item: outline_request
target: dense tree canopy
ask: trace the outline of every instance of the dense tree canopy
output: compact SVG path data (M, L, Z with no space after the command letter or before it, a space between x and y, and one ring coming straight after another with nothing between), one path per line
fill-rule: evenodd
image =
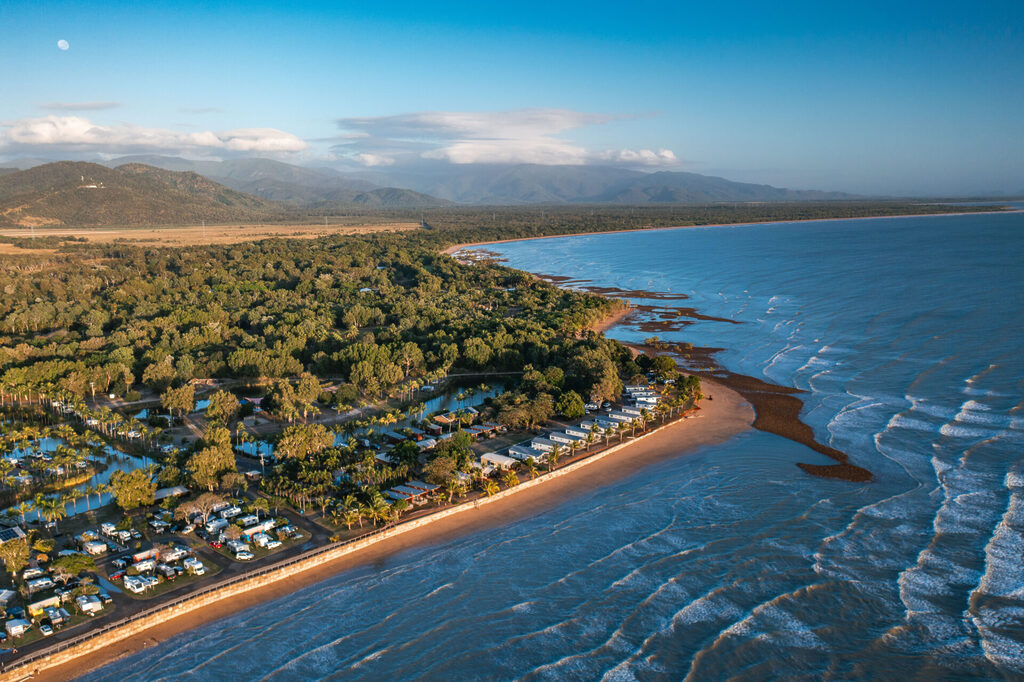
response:
M117 504L124 510L129 511L139 507L153 504L156 486L147 470L137 469L129 472L118 470L112 474L109 486Z
M564 370L565 383L584 396L611 395L616 385L610 374L619 358L617 349L583 332L618 304L594 295L562 290L498 265L463 265L437 252L438 236L423 233L409 236L340 237L311 241L277 241L202 248L148 249L118 245L72 245L68 252L27 264L15 258L0 267L0 398L42 394L87 397L94 390L124 394L139 382L160 394L163 406L177 415L191 412L195 407L194 379L221 378L281 379L272 400L293 419L309 415L325 381L343 381L368 399L401 390L404 385L461 368L468 370L520 370L525 364ZM208 415L225 423L236 417L226 398L216 393Z

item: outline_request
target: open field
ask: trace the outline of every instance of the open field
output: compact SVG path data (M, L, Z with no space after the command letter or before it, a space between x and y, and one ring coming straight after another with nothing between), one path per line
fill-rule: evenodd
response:
M162 246L184 246L208 244L229 244L275 238L313 238L334 235L343 235L414 230L420 226L417 222L372 222L365 217L341 220L335 219L329 224L237 224L223 225L168 227L80 228L39 228L32 230L21 228L0 228L0 236L21 239L52 237L71 237L82 238L94 243L107 243L123 241L139 245ZM23 253L27 250L7 244L0 244L0 253Z
M27 250L19 247L12 244L0 242L0 256L7 255L14 255L30 253L35 254L51 254L56 252L56 250L51 248L33 249Z

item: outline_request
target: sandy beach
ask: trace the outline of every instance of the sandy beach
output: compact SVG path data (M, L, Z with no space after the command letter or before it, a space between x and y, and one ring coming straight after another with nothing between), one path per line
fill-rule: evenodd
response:
M679 420L656 431L639 442L601 459L597 459L580 469L466 513L442 519L397 537L388 538L357 553L307 571L239 597L213 604L197 612L169 619L128 640L120 641L76 659L70 663L42 671L38 678L46 680L67 680L112 661L152 646L170 637L267 601L282 597L354 567L381 562L401 551L420 546L441 543L466 534L506 524L514 520L537 514L553 507L572 496L626 477L645 466L690 452L700 447L720 443L751 428L755 417L752 407L738 393L714 381L705 380L704 391L714 399L705 400L692 418ZM10 679L21 679L26 671L12 671Z

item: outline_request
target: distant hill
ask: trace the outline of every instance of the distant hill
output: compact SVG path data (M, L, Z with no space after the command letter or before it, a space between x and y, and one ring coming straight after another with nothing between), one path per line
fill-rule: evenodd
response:
M450 202L416 192L392 187L382 187L365 179L354 178L326 168L313 169L264 158L233 159L224 161L195 161L174 157L149 155L123 157L111 160L107 165L116 166L125 163L140 163L175 171L191 171L205 176L232 189L276 201L305 206L336 205L341 211L347 206L375 206L385 208L418 208L444 206Z
M55 162L0 176L0 225L23 226L59 225L84 226L196 224L204 220L210 222L231 222L263 219L282 214L282 207L276 203L230 189L193 172L174 172L136 163L125 164L114 168L83 162Z
M735 182L721 178L691 173L665 171L650 173L611 167L581 166L549 166L524 164L509 166L466 166L428 174L396 173L384 177L395 184L460 203L504 205L547 203L632 204L707 203L722 202L851 199L854 195L836 192L793 190L769 186Z
M613 186L586 201L598 203L635 204L658 203L702 203L758 201L812 201L846 199L856 198L851 194L810 190L793 190L765 185L735 182L718 177L682 172L655 172Z
M7 168L21 170L53 162L37 158L23 157L19 157L19 158L4 162L0 162L0 168Z

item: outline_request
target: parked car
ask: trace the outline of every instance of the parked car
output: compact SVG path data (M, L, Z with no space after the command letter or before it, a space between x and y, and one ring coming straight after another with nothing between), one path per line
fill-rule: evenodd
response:
M238 560L250 560L254 559L254 555L250 552L245 550L242 550L235 554L235 558Z
M111 565L116 569L123 569L127 567L128 563L125 559L121 558L112 560Z
M51 626L47 624L40 625L40 630L41 634L45 636L49 636L53 635L53 630Z
M189 523L182 528L180 532L183 534L188 534L193 532L196 528L195 524Z
M97 596L103 604L108 604L112 602L110 595L105 592L98 592Z
M220 549L223 545L219 540L211 540L208 544L212 547L216 549Z
M126 574L124 570L121 570L109 575L109 579L113 581L119 581L124 578Z
M281 546L281 542L277 540L271 540L266 543L265 548L269 550L274 549Z

